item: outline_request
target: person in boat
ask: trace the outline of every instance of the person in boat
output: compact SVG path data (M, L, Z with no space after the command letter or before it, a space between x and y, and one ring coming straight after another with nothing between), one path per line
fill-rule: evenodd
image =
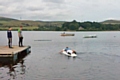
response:
M72 50L68 47L67 47L63 50L67 52L68 50Z
M63 50L65 51L69 54L71 55L71 53L77 54L75 53L77 52L73 50L68 47L67 47Z

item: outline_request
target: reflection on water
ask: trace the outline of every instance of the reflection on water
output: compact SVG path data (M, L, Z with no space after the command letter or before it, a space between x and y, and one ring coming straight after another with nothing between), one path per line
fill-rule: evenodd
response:
M9 74L11 78L15 79L16 75L15 68L13 65L14 64L8 64L9 71L8 74Z
M21 73L22 75L26 73L25 72L26 66L24 64L24 60L23 60L19 63L21 63L21 70L22 72Z
M15 79L16 80L18 74L19 75L24 75L26 71L26 65L24 63L25 60L23 59L29 54L25 53L23 54L19 54L19 56L16 60L15 62L12 57L10 58L6 57L6 58L1 57L0 60L0 80L2 79L3 80L10 80ZM6 71L6 73L3 72ZM4 75L7 74L6 76Z

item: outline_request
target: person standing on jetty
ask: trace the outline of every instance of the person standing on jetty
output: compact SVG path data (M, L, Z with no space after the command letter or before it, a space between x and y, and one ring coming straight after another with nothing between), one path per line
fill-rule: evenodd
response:
M12 48L12 31L11 33L12 28L10 26L7 32L8 44L9 48Z
M22 30L22 26L20 26L20 29L19 27L18 31L19 43L19 47L23 47L23 39Z

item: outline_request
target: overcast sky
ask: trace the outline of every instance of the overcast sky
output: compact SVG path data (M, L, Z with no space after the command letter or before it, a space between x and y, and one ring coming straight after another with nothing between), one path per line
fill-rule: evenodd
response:
M120 20L120 0L0 0L0 16L5 17L13 18L18 19L21 17L22 20L34 20L51 21L70 21L74 20L81 21L97 21L95 22L103 21L107 19L115 19Z

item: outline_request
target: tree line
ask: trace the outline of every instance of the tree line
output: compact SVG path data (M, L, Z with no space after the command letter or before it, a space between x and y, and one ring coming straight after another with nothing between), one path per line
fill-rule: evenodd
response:
M61 27L59 27L56 25L51 25L39 26L38 30L43 31L41 30L46 31L119 31L120 29L120 24L104 24L97 22L89 22L91 21L83 22L78 22L75 20L74 20L70 22L64 22Z
M104 24L97 22L92 22L88 21L84 22L78 22L75 20L74 20L70 22L65 22L60 26L53 24L55 25L51 24L41 25L36 26L39 28L28 29L30 28L26 29L22 29L26 31L28 30L39 31L119 31L120 29L120 24ZM0 25L1 26L2 26L5 27L3 28L1 27L0 29L1 30L6 30L6 27L10 27L8 26L3 26L2 24L1 22ZM25 27L34 27L32 25L26 24L21 24Z
M60 30L66 31L70 30L68 31L107 31L118 30L116 31L120 30L120 24L104 24L97 22L88 22L90 21L84 22L78 22L75 20L71 21L73 22L65 22L62 26Z

